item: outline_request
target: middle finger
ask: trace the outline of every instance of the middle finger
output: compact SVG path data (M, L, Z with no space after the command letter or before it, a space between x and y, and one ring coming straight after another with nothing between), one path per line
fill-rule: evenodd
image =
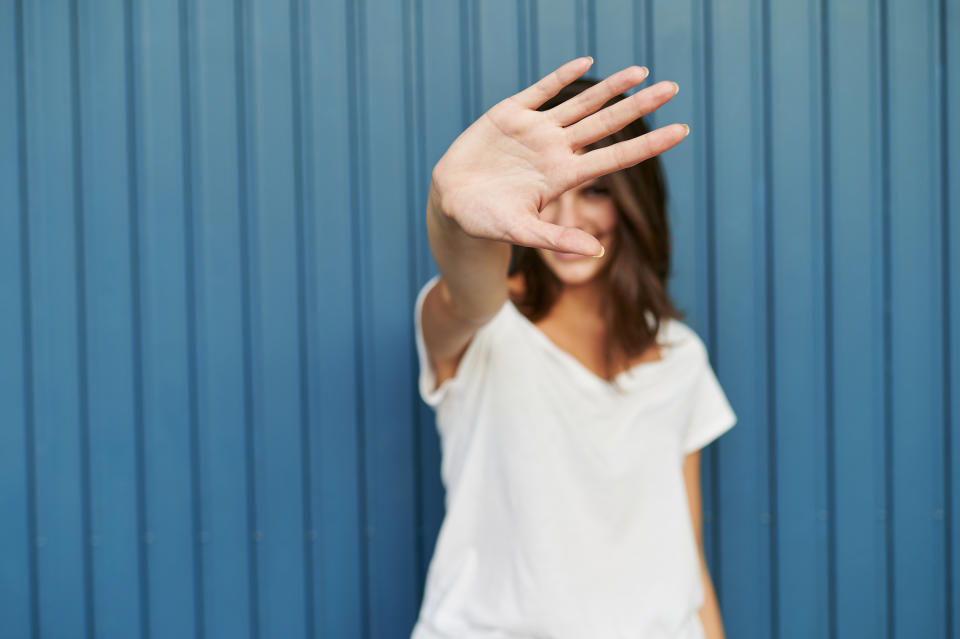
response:
M622 93L628 89L639 84L645 80L649 72L646 67L632 66L612 74L603 80L547 111L548 115L556 122L562 126L566 126L579 120L593 113L613 97Z
M618 131L634 120L655 110L674 97L680 88L673 81L662 81L613 104L582 120L566 128L569 143L574 151Z

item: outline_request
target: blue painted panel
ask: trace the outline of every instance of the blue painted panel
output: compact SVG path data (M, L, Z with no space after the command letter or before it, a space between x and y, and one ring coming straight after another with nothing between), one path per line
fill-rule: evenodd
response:
M248 467L247 428L250 419L248 350L244 286L241 203L243 180L240 173L239 111L235 28L238 18L232 1L220 0L198 4L188 16L191 61L190 66L193 187L192 248L195 267L196 313L197 414L199 473L200 527L202 590L204 632L207 637L251 637L256 619L255 583L251 583L254 545L249 485L252 470Z
M415 280L419 287L437 272L426 238L425 209L431 171L442 154L461 131L465 123L463 115L465 99L462 83L467 79L460 73L469 56L459 44L460 29L465 20L457 5L446 0L427 0L422 7L422 19L418 41L422 43L421 59L416 68L423 68L422 84L417 91L421 122L416 143L422 148L420 152L420 190L414 209L416 228L417 271ZM422 596L426 570L433 553L444 513L445 493L440 476L441 454L433 409L418 400L419 478L419 506L421 510L421 572L419 600ZM520 55L529 61L528 51ZM523 3L520 9L529 8L529 3Z
M888 373L892 428L890 466L886 469L892 485L893 584L894 590L893 630L895 635L943 636L946 631L944 508L944 467L942 450L944 421L944 311L940 216L941 206L938 79L935 67L939 57L937 3L892 1L887 6L886 74L887 110L884 129L890 133L887 139L888 165L884 176L889 200L888 253L886 257L888 337L891 346Z
M89 394L90 534L94 615L97 636L123 638L139 634L144 613L141 609L141 545L138 541L138 479L136 435L137 390L135 381L133 283L130 212L132 203L128 108L126 15L122 3L83 4L79 13L80 134L82 139L83 193L83 224L82 228L86 305L87 390Z
M588 70L587 75L596 79L601 79L619 70L634 64L645 65L652 70L651 62L636 52L635 43L641 40L639 34L635 35L638 25L634 23L635 3L631 0L611 0L594 4L593 14L595 21L595 31L603 36L596 39L595 51L586 53L595 57L594 65Z
M887 558L885 461L886 413L883 375L885 358L881 277L883 258L881 238L880 145L880 112L879 17L872 2L847 2L831 6L826 17L830 58L828 91L830 188L828 232L831 291L827 292L830 367L829 376L833 431L833 468L838 474L833 490L836 636L873 637L887 634Z
M956 552L960 544L960 484L955 470L960 467L960 400L960 333L960 255L955 247L960 247L960 125L952 115L960 112L960 38L955 37L960 31L960 0L949 0L940 5L946 12L940 16L941 32L938 39L943 51L944 66L940 68L941 78L941 96L940 126L944 128L941 154L942 170L941 185L944 190L941 203L941 224L946 280L949 285L945 292L949 306L944 309L948 317L946 349L949 364L946 391L946 429L947 479L946 486L949 501L945 504L949 535L946 539L950 563L946 567L951 584L955 584L960 571L960 553ZM960 636L960 628L956 614L960 607L960 588L952 587L947 592L947 608L952 623L947 626L952 639Z
M138 224L139 311L141 324L143 391L144 496L146 505L144 541L147 545L149 627L151 636L193 636L199 626L201 611L197 609L197 532L195 528L192 451L194 363L190 346L193 314L188 283L195 276L188 255L188 230L190 223L189 133L185 126L183 108L185 85L180 71L182 47L178 7L146 2L133 5L133 45L136 68L135 115L137 124Z
M725 625L730 636L770 636L773 632L771 549L773 537L770 486L769 330L767 287L767 207L764 146L767 118L764 99L767 88L761 65L767 56L761 40L761 3L754 0L739 0L721 5L712 4L709 19L712 31L710 51L713 111L707 125L713 132L711 194L715 205L714 270L716 321L716 373L738 417L738 425L718 443L720 483L718 494L719 553L717 559Z
M581 0L551 0L549 4L537 3L536 17L537 41L537 67L535 80L549 73L566 62L580 56L592 54L587 49L580 30L589 27L582 21L578 23L578 6Z
M303 36L310 53L302 56L306 81L304 114L313 129L303 131L310 175L304 184L307 197L307 316L310 375L310 446L312 530L316 533L314 556L314 612L316 637L362 636L366 580L363 568L364 537L361 522L362 503L358 417L358 337L355 292L355 252L353 187L358 176L351 169L351 161L356 155L356 111L351 107L348 66L329 64L330 60L350 60L349 37L346 31L348 2L344 0L321 9L305 3L307 32Z
M0 527L0 548L4 549L0 565L0 618L13 636L30 636L33 631L33 616L36 592L33 572L35 559L31 515L31 461L32 425L28 410L29 366L28 338L31 320L24 307L27 274L24 268L28 247L21 242L26 236L22 216L25 195L21 185L26 176L21 162L23 117L20 64L19 5L5 3L0 9L0 75L8 89L0 93L0 354L0 415L4 415L4 424L0 431L0 520L6 523Z
M368 146L359 186L367 192L363 221L369 225L360 241L362 261L360 288L364 347L363 387L363 417L368 554L369 627L371 636L400 637L414 624L418 607L420 568L413 550L416 546L414 446L410 435L417 398L413 374L415 368L412 342L404 338L413 334L412 305L415 272L412 239L414 224L406 208L411 188L407 171L405 94L403 61L409 35L404 33L403 7L398 3L370 3L365 8L364 72L360 78Z
M520 17L516 6L510 3L488 3L478 2L474 4L476 37L479 56L476 66L479 70L479 113L484 112L503 99L521 90L521 62L518 21Z
M740 425L703 455L705 545L729 637L957 636L957 490L960 301L958 135L960 6L956 0L922 3L611 0L497 3L429 0L261 3L16 2L0 6L0 99L0 349L0 513L8 524L0 530L0 616L13 636L402 637L412 628L444 510L439 445L431 411L417 400L411 312L416 290L435 271L422 218L432 166L454 138L488 107L577 55L595 55L597 79L636 62L681 85L681 93L649 121L690 123L691 138L666 154L674 253L672 295L709 348Z
M771 3L768 21L767 107L769 116L765 167L769 181L770 226L766 238L771 281L772 382L770 390L775 408L770 425L773 449L775 545L775 605L779 636L800 638L829 636L830 588L828 573L827 430L824 335L825 329L824 199L825 195L823 137L809 132L821 130L822 102L820 2Z
M656 36L651 43L651 78L642 86L649 86L661 79L668 79L677 83L681 89L669 102L645 118L651 127L664 126L675 122L689 124L692 133L680 144L659 157L668 182L668 215L671 232L674 236L672 274L669 284L671 295L678 307L688 314L687 321L706 341L708 316L704 291L706 268L705 236L698 238L695 232L704 222L704 209L696 204L704 197L703 181L697 179L704 147L705 126L698 118L697 104L704 99L702 84L697 76L699 61L690 25L695 16L691 14L692 6L680 4L665 4L657 7L649 28Z
M266 637L301 636L305 633L307 569L311 567L304 554L307 535L303 509L303 469L301 451L304 426L303 381L299 347L301 315L297 222L302 213L296 187L300 161L294 152L294 141L301 133L294 119L291 58L291 23L288 4L254 3L247 8L246 21L248 78L247 126L249 163L245 179L249 181L249 237L252 320L255 473L256 477L256 527L261 635Z
M20 248L29 254L29 296L31 327L32 407L34 418L35 489L38 609L38 632L45 637L72 637L90 627L88 566L89 548L84 541L86 504L83 451L84 403L81 387L85 364L80 355L82 338L78 328L82 301L78 293L77 218L79 202L77 161L79 152L74 118L73 33L70 7L66 2L24 3L24 66L27 151L26 161L29 244Z

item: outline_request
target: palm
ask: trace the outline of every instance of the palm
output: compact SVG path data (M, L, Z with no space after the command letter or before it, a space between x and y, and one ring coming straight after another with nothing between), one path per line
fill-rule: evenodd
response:
M609 99L644 80L647 71L639 67L626 68L551 110L537 112L537 108L586 71L582 58L566 64L527 89L494 105L468 128L454 142L434 168L434 180L443 195L444 209L470 236L595 256L601 250L598 240L578 229L554 225L539 220L539 213L547 203L565 191L595 177L632 166L675 145L687 134L682 124L663 127L639 137L586 153L577 153L584 147L626 126L630 122L660 106L675 95L675 84L663 81L597 112Z
M463 206L454 208L458 223L471 235L511 241L511 231L521 218L536 216L544 204L562 191L560 185L566 182L562 175L572 153L563 141L562 128L550 126L543 118L543 113L523 108L507 100L494 106L467 129L462 137L469 145L453 145L443 160L450 181L457 180L459 184L454 202L461 201Z

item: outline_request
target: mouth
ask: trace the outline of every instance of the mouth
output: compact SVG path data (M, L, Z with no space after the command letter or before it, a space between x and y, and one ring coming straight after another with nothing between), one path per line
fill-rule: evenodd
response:
M554 251L554 256L557 260L566 262L575 261L586 258L587 256L575 253L570 253Z

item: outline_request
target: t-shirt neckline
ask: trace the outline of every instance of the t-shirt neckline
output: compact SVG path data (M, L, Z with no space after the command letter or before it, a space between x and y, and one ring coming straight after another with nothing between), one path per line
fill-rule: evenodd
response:
M612 390L618 382L622 382L639 376L646 372L658 369L667 359L666 349L661 347L661 355L660 359L638 363L616 375L613 380L609 381L596 374L574 356L551 340L545 333L525 316L515 305L509 297L506 303L522 323L526 325L537 340L549 350L565 361L582 377L589 380L594 384ZM661 328L665 325L666 319Z

